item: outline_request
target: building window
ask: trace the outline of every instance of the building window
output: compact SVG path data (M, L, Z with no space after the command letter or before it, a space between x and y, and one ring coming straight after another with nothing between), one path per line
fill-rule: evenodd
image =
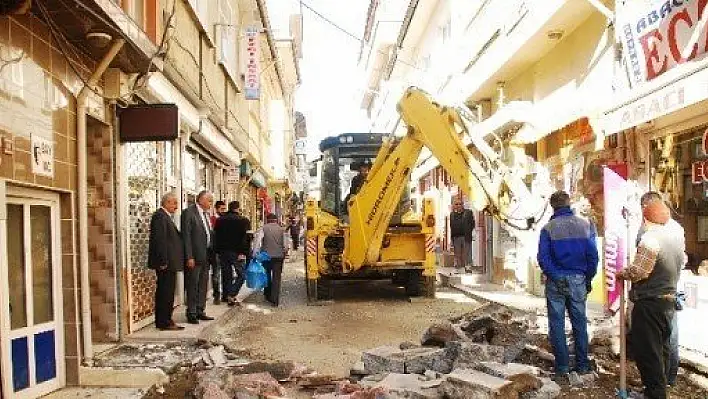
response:
M219 0L219 22L217 26L218 44L218 61L226 70L231 79L236 83L238 74L238 50L240 47L238 34L239 30L237 25L234 22L234 15L238 15L238 13L235 14L233 8L228 0Z

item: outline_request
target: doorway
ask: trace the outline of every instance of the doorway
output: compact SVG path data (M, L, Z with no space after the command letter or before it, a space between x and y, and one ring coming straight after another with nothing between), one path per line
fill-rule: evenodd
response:
M0 363L2 391L5 395L18 398L35 398L61 388L65 384L64 369L64 349L60 253L61 245L59 227L58 196L43 195L39 198L22 197L9 195L4 203L0 200L5 218L0 218L0 252L7 254L0 259Z

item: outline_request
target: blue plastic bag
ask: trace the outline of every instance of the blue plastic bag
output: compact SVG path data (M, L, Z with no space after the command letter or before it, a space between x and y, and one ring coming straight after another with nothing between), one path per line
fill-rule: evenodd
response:
M264 288L268 283L268 277L265 269L262 263L270 260L270 256L264 252L258 252L254 258L252 258L246 270L246 285L249 289L260 290Z

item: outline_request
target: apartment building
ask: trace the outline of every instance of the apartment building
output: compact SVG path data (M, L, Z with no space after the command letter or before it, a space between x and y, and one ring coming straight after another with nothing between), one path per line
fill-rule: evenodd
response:
M287 52L278 52L270 27L264 2L253 0L170 0L16 1L4 8L8 14L0 16L0 113L0 247L5 254L0 261L0 354L0 384L4 396L36 398L66 385L78 384L86 367L91 367L95 343L116 341L153 322L154 273L146 268L150 216L159 206L159 198L168 191L177 192L186 208L200 190L211 190L217 199L246 199L253 220L269 198L257 192L287 173L286 155L268 160L272 140L269 120L280 118L279 141L293 127L293 93L298 79L283 72L297 67L297 59ZM155 132L136 129L141 139L125 135L128 124L122 116L131 109L173 109L176 138L154 140ZM283 102L278 115L272 103Z

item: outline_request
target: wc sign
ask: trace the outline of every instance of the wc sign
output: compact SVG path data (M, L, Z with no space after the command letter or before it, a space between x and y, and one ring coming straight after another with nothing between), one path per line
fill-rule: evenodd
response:
M703 156L707 158L697 161L692 164L692 184L700 184L704 182L708 182L708 129L703 134L701 146Z

